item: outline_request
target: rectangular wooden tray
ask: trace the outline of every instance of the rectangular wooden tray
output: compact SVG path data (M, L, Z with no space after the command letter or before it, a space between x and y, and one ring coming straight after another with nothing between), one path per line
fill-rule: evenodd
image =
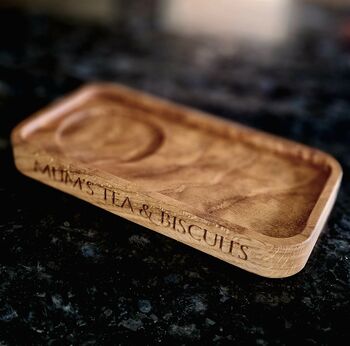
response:
M120 86L108 84L94 84L86 86L27 119L14 129L12 137L16 166L24 174L153 230L249 271L268 277L285 277L296 273L303 268L324 225L334 203L342 174L340 165L333 157L317 150L227 121Z

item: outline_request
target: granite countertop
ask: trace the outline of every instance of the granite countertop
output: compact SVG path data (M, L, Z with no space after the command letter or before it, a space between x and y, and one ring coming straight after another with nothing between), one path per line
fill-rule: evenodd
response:
M350 158L350 55L346 47L331 37L304 36L285 49L263 52L252 47L220 54L208 44L196 44L156 33L128 33L122 30L102 28L86 25L69 24L43 16L25 14L17 11L3 10L0 14L0 199L0 345L68 345L151 344L165 342L172 344L295 344L303 340L304 344L330 345L336 337L349 336L348 318L350 314L350 193L349 180ZM336 157L344 168L344 178L337 202L329 220L327 229L322 233L304 270L295 276L284 279L267 279L246 272L23 176L14 167L10 141L10 130L21 120L48 103L84 83L96 80L115 81L325 150Z

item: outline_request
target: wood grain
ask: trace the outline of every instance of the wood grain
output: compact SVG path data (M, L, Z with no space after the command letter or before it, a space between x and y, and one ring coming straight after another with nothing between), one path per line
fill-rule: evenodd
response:
M247 270L268 277L284 277L294 274L303 268L333 205L341 179L341 167L335 159L320 151L230 122L120 86L105 84L96 84L87 86L36 114L17 126L12 135L16 166L22 173L83 199L91 203Z

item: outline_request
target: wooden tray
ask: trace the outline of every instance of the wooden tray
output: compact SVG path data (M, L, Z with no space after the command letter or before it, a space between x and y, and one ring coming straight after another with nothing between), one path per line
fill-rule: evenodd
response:
M22 173L123 217L249 271L268 277L285 277L296 273L303 268L334 204L341 177L341 167L334 158L317 150L227 121L120 86L104 84L85 87L34 115L16 127L12 134L12 139L16 166Z

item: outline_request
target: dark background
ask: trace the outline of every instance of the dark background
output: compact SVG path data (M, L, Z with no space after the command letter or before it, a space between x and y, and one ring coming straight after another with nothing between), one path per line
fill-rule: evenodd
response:
M216 41L199 38L186 38L160 31L152 21L131 26L127 19L106 25L21 8L0 8L0 345L66 345L157 344L163 342L170 344L257 344L294 344L331 345L340 337L349 337L350 299L350 190L349 185L350 149L350 17L344 9L308 7L309 14L318 13L330 26L297 31L289 40L277 45L246 42L233 45L229 50ZM267 279L246 272L23 176L14 168L10 137L11 129L21 120L50 102L86 82L97 80L115 81L319 148L335 156L344 168L343 183L327 228L321 235L305 268L301 273L287 279Z

